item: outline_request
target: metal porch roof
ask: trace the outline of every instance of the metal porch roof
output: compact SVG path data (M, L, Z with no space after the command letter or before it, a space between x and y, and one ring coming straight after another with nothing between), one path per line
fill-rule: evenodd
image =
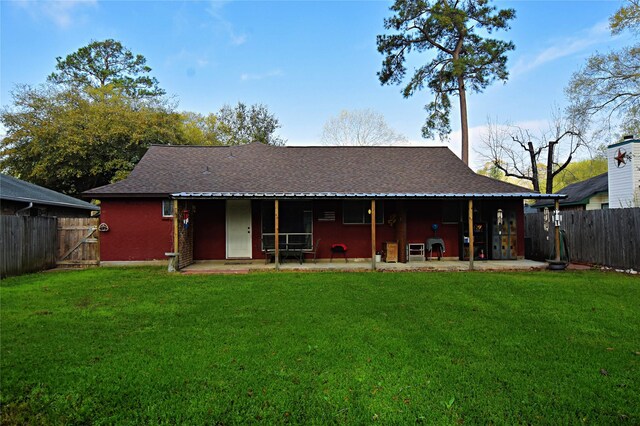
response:
M326 192L241 192L180 192L171 194L171 197L177 199L217 199L240 198L293 199L298 198L315 199L337 198L335 199L348 198L372 199L381 198L443 199L495 198L526 199L561 199L567 196L563 194L516 193L348 193Z

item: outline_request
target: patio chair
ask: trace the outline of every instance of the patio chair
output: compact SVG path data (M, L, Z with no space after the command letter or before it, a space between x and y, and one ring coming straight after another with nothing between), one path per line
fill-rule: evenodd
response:
M313 253L313 259L314 263L317 263L317 253L321 239L318 239L315 244L312 251L308 253Z
M341 254L344 256L345 262L348 262L347 257L347 248L346 244L340 243L336 243L338 244L333 244L331 247L331 253L330 264L335 254Z
M275 241L273 237L269 236L264 236L263 234L262 238L262 246L265 256L265 264L269 264L273 259L275 255Z

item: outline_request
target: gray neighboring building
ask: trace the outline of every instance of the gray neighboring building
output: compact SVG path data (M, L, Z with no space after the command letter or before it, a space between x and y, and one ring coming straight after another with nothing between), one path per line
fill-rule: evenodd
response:
M0 173L0 211L2 215L48 216L63 217L89 217L101 210L98 206L46 188Z
M567 196L566 198L559 200L560 206L560 210L597 210L609 207L608 186L608 173L603 174L578 182L569 185L559 191L558 194L563 194ZM552 210L554 205L554 200L539 200L531 206L539 210L547 207Z

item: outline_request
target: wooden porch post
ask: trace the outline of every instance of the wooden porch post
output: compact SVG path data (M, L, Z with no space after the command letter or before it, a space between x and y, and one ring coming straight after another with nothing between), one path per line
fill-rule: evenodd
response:
M179 222L180 222L178 206L178 200L174 199L172 202L173 210L173 254L169 260L168 272L175 272L179 270L180 259L179 258L180 255L179 250Z
M371 201L371 266L372 270L376 270L376 220L375 201L373 198Z
M555 261L559 263L560 261L560 227L554 223L555 227ZM559 212L559 201L557 198L555 201L555 211ZM554 213L554 220L555 218L555 212Z
M474 238L473 229L474 231L473 224L473 200L469 198L468 205L468 211L469 245L469 269L471 272L474 268Z
M177 254L179 251L179 213L178 200L174 198L173 203L173 252Z
M401 263L407 263L407 255L406 251L407 239L407 218L405 202L403 199L398 202L399 207L397 227L398 233L397 232L398 242L398 261Z
M280 267L279 262L279 200L275 199L275 229L274 243L275 267L278 271Z

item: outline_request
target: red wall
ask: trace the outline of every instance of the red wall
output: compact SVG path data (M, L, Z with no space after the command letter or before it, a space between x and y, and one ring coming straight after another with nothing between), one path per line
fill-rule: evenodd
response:
M351 258L360 257L370 258L371 254L371 224L342 224L342 201L315 201L313 207L314 215L313 230L314 242L320 238L321 241L317 255L318 258L331 258L331 245L337 243L343 243L347 245L348 249L347 255ZM376 232L377 250L381 250L382 242L392 239L393 235L393 229L386 224L376 225ZM317 219L325 211L335 211L335 222L321 222ZM378 203L376 208L380 208L380 203ZM385 219L387 215L385 211Z
M436 201L428 200L426 201L409 201L405 203L407 214L407 243L425 243L427 238L435 237L442 238L445 244L445 257L455 257L459 256L459 223L443 223L443 203L458 204L463 205L457 201ZM438 224L438 229L435 235L432 229L432 224Z
M162 218L162 199L118 200L107 199L102 201L101 221L109 225L110 231L101 233L101 259L105 261L166 259L164 253L173 251L172 233L173 223L171 218ZM356 225L342 223L342 200L315 200L313 204L314 219L313 224L314 243L318 238L322 240L317 254L317 258L330 258L330 246L335 243L345 243L348 247L348 258L369 258L371 253L370 243L371 229L370 224ZM443 203L458 203L466 220L466 202L429 200L404 201L407 218L407 242L423 242L434 235L431 227L434 222L439 225L437 236L444 239L446 248L445 257L459 257L459 224L442 224ZM226 255L225 228L225 200L210 200L194 202L195 211L192 215L194 230L194 260L224 260ZM516 210L518 225L518 256L524 256L524 217L522 201L494 201L473 204L480 209L482 219L489 221L497 208ZM388 224L389 217L399 210L396 201L378 201L375 207L384 209L384 223L376 226L377 251L381 251L384 241L397 241L396 228ZM261 249L261 201L252 201L252 242L254 259L264 258ZM325 211L335 211L335 222L322 222L317 219Z
M330 246L335 243L345 243L348 247L348 256L354 258L369 258L371 254L371 228L369 224L364 225L342 224L342 201L314 202L314 239L322 238L318 257L327 258L331 257ZM446 256L458 256L458 225L442 225L442 212L440 203L421 201L404 202L407 216L407 243L419 242L424 243L427 238L433 236L431 228L432 223L438 223L440 227L437 236L444 239L447 251ZM397 241L396 227L388 223L391 216L398 213L398 204L393 201L377 201L376 209L382 208L384 213L384 223L376 225L376 251L381 251L385 241ZM336 211L336 222L319 222L316 217L326 210Z
M211 200L209 201L199 201L194 203L195 211L193 215L194 227L194 260L202 260L225 259L226 255L226 237L225 200Z
M101 212L100 221L109 225L109 231L100 233L100 253L102 261L121 261L166 259L165 252L173 252L173 223L172 218L162 218L162 199L105 199L101 201Z

